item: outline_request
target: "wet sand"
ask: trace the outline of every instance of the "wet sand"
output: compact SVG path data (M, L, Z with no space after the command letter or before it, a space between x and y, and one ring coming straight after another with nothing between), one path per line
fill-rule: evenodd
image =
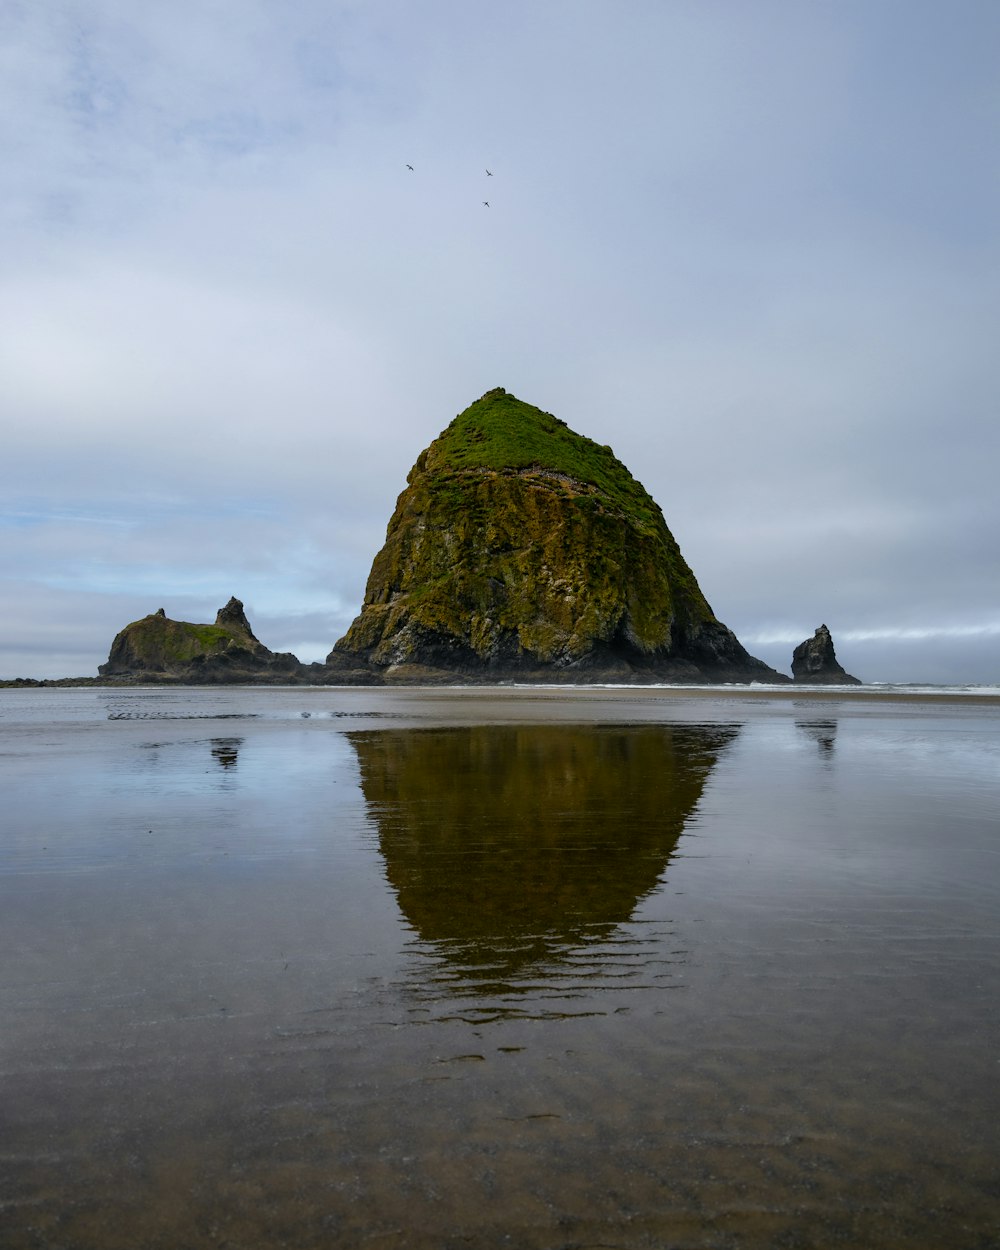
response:
M160 689L0 693L0 779L7 809L0 870L3 1246L23 1248L330 1247L829 1247L992 1247L1000 1241L995 1013L1000 983L998 844L1000 713L996 699L791 690Z

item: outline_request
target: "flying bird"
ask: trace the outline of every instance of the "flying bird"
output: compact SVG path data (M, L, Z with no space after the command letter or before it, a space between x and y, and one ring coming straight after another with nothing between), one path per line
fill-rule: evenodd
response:
M484 206L488 207L490 206L488 201L484 201L482 202Z
M487 167L486 172L487 176L493 176L492 171L490 171Z
M406 164L406 168L412 172L414 168L411 164Z

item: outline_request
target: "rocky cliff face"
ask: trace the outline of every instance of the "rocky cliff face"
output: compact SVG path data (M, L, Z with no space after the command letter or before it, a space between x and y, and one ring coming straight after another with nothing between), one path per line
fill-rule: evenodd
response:
M808 684L842 684L858 685L862 684L860 680L847 673L837 661L832 636L824 623L815 632L813 638L805 640L794 649L792 663L793 680L797 683Z
M532 678L548 680L721 681L788 681L748 653L711 610L654 501L608 448L572 432L563 422L499 389L490 391L465 411L419 456L390 521L385 544L373 562L362 611L327 659L330 665L352 658L395 680Z
M295 656L288 653L275 654L256 639L239 600L233 598L218 612L215 624L196 624L168 619L163 609L128 625L115 638L106 664L98 666L101 677L132 676L153 680L166 679L191 683L229 681L284 681L302 668Z

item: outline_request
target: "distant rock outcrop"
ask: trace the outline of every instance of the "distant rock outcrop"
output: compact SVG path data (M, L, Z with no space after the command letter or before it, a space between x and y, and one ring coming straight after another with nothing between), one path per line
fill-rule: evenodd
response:
M303 667L293 654L273 653L255 637L239 600L232 597L219 611L214 625L175 621L167 618L164 609L130 624L115 637L107 663L98 667L101 677L129 676L149 680L172 680L186 683L264 681L280 683L299 676Z
M330 654L327 664L362 663L393 681L490 681L497 680L669 682L785 682L789 680L749 654L710 608L654 500L608 448L573 432L565 423L497 388L463 411L417 459L388 526L385 545L374 560L360 614Z
M832 637L827 626L823 624L815 632L813 637L800 643L793 652L792 665L793 680L800 684L861 685L861 681L845 671L837 661Z

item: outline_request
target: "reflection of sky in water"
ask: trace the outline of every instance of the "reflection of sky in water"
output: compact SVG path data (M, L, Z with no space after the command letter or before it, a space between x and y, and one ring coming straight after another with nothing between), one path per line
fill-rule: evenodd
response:
M116 740L117 724L101 726L102 751L90 739L80 752L67 751L58 739L49 754L43 741L20 755L14 775L6 777L6 793L16 816L3 847L7 870L56 870L74 861L77 872L92 869L133 872L145 867L199 861L223 851L255 861L323 847L344 806L360 808L353 755L341 734L331 733L302 740L291 726L274 733L210 735L214 722L199 722L179 731L177 723L143 723L128 726L123 742Z

